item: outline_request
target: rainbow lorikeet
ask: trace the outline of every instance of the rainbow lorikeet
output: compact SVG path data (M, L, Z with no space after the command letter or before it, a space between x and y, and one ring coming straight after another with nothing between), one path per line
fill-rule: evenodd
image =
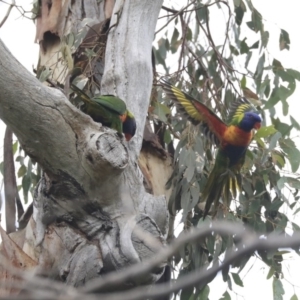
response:
M84 92L73 84L71 86L73 90L80 98L85 104L81 107L82 111L91 116L91 117L95 122L99 122L106 126L116 130L120 134L124 133L126 140L128 141L134 136L136 129L136 122L134 117L132 113L128 110L124 101L117 97L112 95L95 95L92 99Z
M184 115L192 124L196 125L200 124L201 132L219 147L214 166L208 178L202 194L201 202L206 201L203 216L204 220L214 202L215 210L221 196L224 203L229 207L230 201L230 190L235 198L238 190L237 189L241 190L241 177L240 170L244 163L246 151L253 137L253 129L259 129L261 126L261 119L249 101L245 98L239 98L233 106L229 116L229 120L228 124L222 121L214 112L201 102L197 100L161 79L162 86L165 91L167 96L176 104L178 111Z

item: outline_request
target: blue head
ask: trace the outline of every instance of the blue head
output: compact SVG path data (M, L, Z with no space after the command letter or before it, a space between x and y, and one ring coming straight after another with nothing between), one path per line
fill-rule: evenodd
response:
M242 120L241 120L238 127L247 132L251 131L253 129L259 129L261 126L261 119L259 115L253 112L246 112L246 114L245 112Z

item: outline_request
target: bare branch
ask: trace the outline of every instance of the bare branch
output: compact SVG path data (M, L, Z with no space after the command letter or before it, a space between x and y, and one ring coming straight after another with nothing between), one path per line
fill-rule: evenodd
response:
M12 0L12 2L9 7L6 13L6 14L3 19L0 23L0 28L2 27L8 18L12 9L15 5L15 0Z
M49 299L56 299L57 295L71 299L82 299L83 295L86 300L99 299L99 295L94 295L91 293L97 293L109 290L129 280L135 280L159 266L167 259L171 257L176 253L187 243L196 242L212 234L227 235L233 236L237 242L235 248L229 249L225 254L225 258L222 264L215 264L209 269L196 270L180 279L173 285L167 284L156 285L153 290L148 286L136 288L129 291L124 291L117 293L101 294L101 300L141 300L149 298L154 299L180 290L189 287L194 286L199 283L213 277L221 270L228 267L234 262L244 256L259 250L273 250L284 247L289 247L296 248L300 246L300 233L296 233L292 236L285 236L281 234L276 235L272 234L262 238L260 234L257 234L250 230L231 222L216 222L214 223L206 223L200 228L192 230L183 235L176 240L169 246L160 251L156 256L149 260L127 268L117 273L115 272L90 282L85 287L77 289L77 294L74 289L70 287L66 288L64 284L56 282L53 284L49 283L49 279L39 278L35 280L19 270L18 276L26 280L30 280L31 284L24 284L24 290L28 291L31 297L35 297L42 294L42 290L47 287ZM8 264L2 261L1 264L7 268ZM20 298L16 297L13 299L23 299L20 295ZM35 287L37 289L33 289L33 282Z
M255 251L260 250L273 250L282 247L300 247L300 233L297 233L292 236L274 235L270 235L263 239L259 235L254 233L248 229L229 222L216 222L211 224L207 224L200 228L186 233L176 240L169 246L162 250L154 257L146 262L125 269L121 272L108 275L100 279L96 279L87 284L84 288L80 289L83 293L100 292L109 289L122 283L128 280L133 280L149 272L179 251L186 243L195 242L212 234L229 235L234 236L236 240L240 241L237 248L233 249L227 251L222 265L215 265L207 270L197 270L184 277L171 286L168 284L156 285L155 288L150 290L149 287L142 287L129 291L120 293L110 294L106 297L102 296L101 300L119 300L134 300L160 297L180 290L195 285L200 282L215 276L221 270L227 267L235 261L247 254L251 254Z
M196 2L195 0L193 1L186 6L184 7L176 13L174 14L170 20L168 20L168 22L158 30L155 33L155 35L168 26L169 23L173 21L171 20L174 20L177 16L181 14L189 7L194 3Z

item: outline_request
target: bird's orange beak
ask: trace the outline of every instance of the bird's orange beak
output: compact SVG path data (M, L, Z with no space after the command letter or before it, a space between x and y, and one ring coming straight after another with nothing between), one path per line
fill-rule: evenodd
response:
M261 122L257 122L254 124L254 128L257 130L261 128Z
M130 141L132 137L130 134L126 133L124 134L125 136L126 141Z

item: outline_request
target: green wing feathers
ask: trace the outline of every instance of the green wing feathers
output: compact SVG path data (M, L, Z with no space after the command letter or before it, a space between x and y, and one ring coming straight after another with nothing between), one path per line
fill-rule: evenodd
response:
M178 109L178 111L192 123L195 125L201 124L200 128L203 134L211 140L218 145L222 141L222 137L227 127L227 125L210 109L206 105L183 92L177 88L171 85L167 82L161 79L162 86L168 97L174 102Z
M249 112L256 112L256 110L252 105L245 97L241 97L231 105L228 117L228 121L229 125L236 125L240 123L244 116L244 113Z
M100 95L92 98L92 101L94 101L98 104L101 105L106 108L117 113L117 114L122 115L126 113L126 105L124 101L117 97L110 95Z
M200 101L192 97L170 84L164 80L160 80L162 86L168 98L172 100L177 107L177 111L183 115L195 125L200 125L203 134L217 144L219 148L214 167L209 176L201 197L201 202L206 202L204 212L204 218L209 212L214 203L212 214L216 213L218 204L221 198L225 207L229 207L232 198L236 198L238 192L242 186L242 177L240 173L241 168L244 163L246 151L251 141L253 134L253 129L258 129L261 123L261 119L256 110L246 98L242 97L233 103L229 112L229 116L227 124L220 119L213 111Z
M126 103L121 99L115 96L111 95L97 95L91 98L85 93L73 84L71 86L74 91L80 98L84 103L82 107L82 111L91 116L92 119L96 122L102 123L104 125L114 129L120 133L124 133L127 141L128 141L135 135L136 129L136 122L134 117L132 113L127 110Z

